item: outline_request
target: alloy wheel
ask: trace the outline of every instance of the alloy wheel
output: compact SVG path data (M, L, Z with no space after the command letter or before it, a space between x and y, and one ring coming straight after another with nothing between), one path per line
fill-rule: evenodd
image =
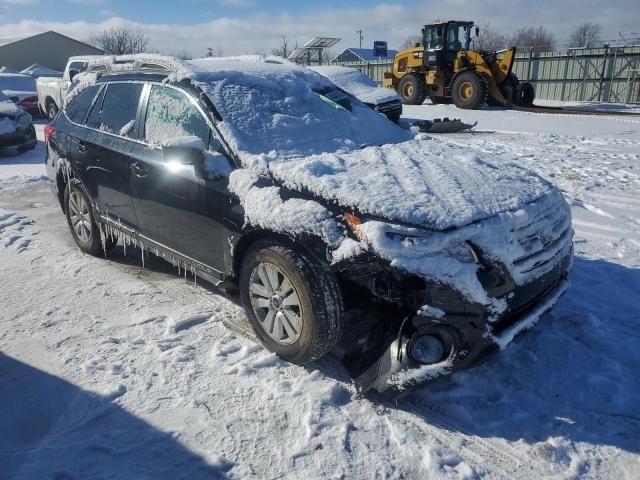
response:
M79 191L72 191L69 196L69 215L72 227L77 236L82 242L87 243L91 240L92 230L92 222L89 210L89 206L84 196Z
M291 280L275 265L268 263L259 263L252 271L249 282L249 291L252 310L265 333L272 339L282 345L289 345L295 343L300 337L302 330L302 308L299 296Z

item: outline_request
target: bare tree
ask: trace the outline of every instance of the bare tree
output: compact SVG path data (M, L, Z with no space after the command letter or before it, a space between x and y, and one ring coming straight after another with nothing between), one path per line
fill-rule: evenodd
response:
M590 48L601 42L600 36L602 28L598 23L586 22L577 27L570 37L570 47L579 47Z
M536 55L544 51L552 51L555 40L552 34L543 26L535 27L522 28L513 33L509 41L509 45L516 46L518 49L525 50L533 49L533 53Z
M114 27L109 30L105 30L100 34L92 36L89 41L90 44L102 50L107 54L116 55L144 53L147 49L149 41L147 36L141 33L134 32L124 27Z
M506 36L491 27L490 23L486 23L480 27L479 36L474 39L474 47L480 50L491 51L501 50L510 46Z
M193 56L185 50L183 50L179 52L172 55L173 56L179 59L184 60L192 60L193 58Z
M415 47L416 44L422 44L422 36L419 34L415 34L406 38L404 42L401 45L401 50L404 50Z
M288 37L284 34L281 35L280 45L276 48L272 49L272 55L279 56L284 58L288 58L288 57L293 50L290 47L290 43Z

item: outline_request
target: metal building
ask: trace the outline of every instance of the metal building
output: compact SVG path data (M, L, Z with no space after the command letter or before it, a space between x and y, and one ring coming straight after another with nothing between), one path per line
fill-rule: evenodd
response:
M87 44L53 31L6 37L0 37L0 67L8 67L16 71L20 71L34 64L39 64L54 70L63 71L69 57L77 55L102 55L103 51Z

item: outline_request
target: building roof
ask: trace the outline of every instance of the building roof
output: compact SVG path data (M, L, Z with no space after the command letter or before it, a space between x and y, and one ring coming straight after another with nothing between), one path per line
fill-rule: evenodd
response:
M100 49L86 43L59 33L54 31L46 31L42 32L33 32L22 34L13 35L0 37L0 47L19 42L28 39L44 35L51 34L69 39L70 40L87 46L95 49L96 50L100 50Z
M396 50L387 49L387 57L378 57L374 56L374 49L360 48L348 48L340 54L335 57L332 61L341 56L345 52L349 51L364 61L370 61L386 59L393 59L397 52Z

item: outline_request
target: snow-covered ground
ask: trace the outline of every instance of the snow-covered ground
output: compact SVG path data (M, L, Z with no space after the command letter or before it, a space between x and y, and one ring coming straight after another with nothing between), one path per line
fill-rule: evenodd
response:
M233 300L176 275L175 270L160 260L150 261L142 269L139 251L117 249L109 260L83 255L73 243L64 219L44 180L43 142L32 152L0 162L0 479L152 478L156 479L245 478L593 478L634 479L640 477L640 306L640 118L533 114L511 111L462 111L449 106L406 107L406 118L458 117L479 122L476 132L448 135L449 142L490 153L498 160L514 158L558 184L570 201L574 217L576 258L571 288L554 311L510 347L482 367L442 379L394 403L383 398L358 399L340 369L327 359L310 370L286 364L256 345L226 330L221 321L244 314Z

